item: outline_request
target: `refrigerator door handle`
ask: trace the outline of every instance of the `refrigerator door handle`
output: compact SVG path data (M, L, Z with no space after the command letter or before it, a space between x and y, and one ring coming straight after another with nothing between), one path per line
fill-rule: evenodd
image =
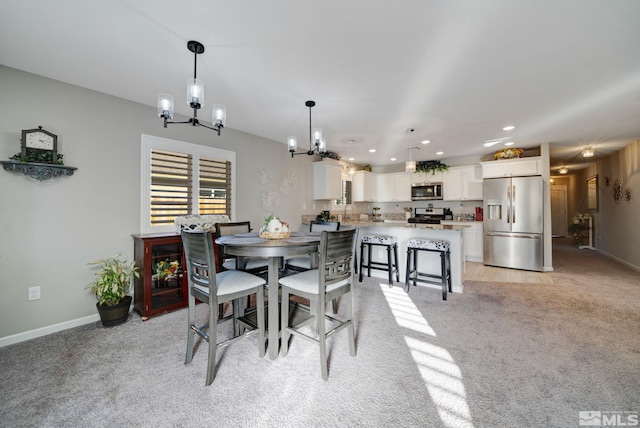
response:
M513 238L534 239L541 239L541 235L539 234L519 234L499 233L485 232L484 235L488 237L506 237Z
M512 223L515 224L516 222L516 209L515 211L516 203L516 197L515 199L516 193L516 186L512 184L511 189L511 193L512 213Z
M507 223L511 223L512 210L511 199L511 185L510 185L508 186L507 187Z

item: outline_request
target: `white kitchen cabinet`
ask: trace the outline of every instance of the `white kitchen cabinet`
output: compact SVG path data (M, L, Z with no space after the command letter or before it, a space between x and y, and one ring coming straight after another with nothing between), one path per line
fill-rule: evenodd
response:
M377 202L400 202L411 201L411 173L391 173L387 174L378 174L378 193Z
M352 184L352 198L353 202L377 202L378 180L378 175L367 171L356 171L353 177Z
M482 188L481 167L472 165L470 166L452 167L443 174L443 200L482 200Z
M443 172L437 172L433 175L431 172L427 173L417 172L415 173L410 173L411 177L411 184L424 183L438 183L443 182Z
M466 222L448 221L441 221L441 224L446 225L465 225L469 226L462 231L463 243L465 259L466 261L479 262L483 262L483 222L479 221Z
M504 159L480 163L482 168L482 178L490 178L516 176L522 176L541 175L542 169L541 157L537 156L533 157L512 159Z
M334 163L330 161L322 161L313 163L314 169L314 200L330 200L341 199L342 193L342 185L341 181L342 173L342 169L338 162Z

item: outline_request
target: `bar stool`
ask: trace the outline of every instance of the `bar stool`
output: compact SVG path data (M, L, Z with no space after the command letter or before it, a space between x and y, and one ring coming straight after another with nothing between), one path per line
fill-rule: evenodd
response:
M448 241L418 238L407 241L407 257L405 287L408 294L411 280L416 287L416 282L421 282L442 285L442 296L443 300L447 300L447 291L452 292L451 268L450 257L450 245ZM441 275L423 273L418 271L418 251L436 252L440 254ZM429 278L424 279L420 277Z
M367 268L367 276L371 277L371 269L384 270L388 272L389 286L393 285L393 273L395 273L397 282L399 282L397 243L397 238L389 235L364 235L362 239L360 249L361 253L359 271L359 282L362 282L363 276L363 268ZM386 248L387 255L387 259L386 263L372 261L372 250L374 246L381 246ZM365 246L368 250L367 257L365 260Z

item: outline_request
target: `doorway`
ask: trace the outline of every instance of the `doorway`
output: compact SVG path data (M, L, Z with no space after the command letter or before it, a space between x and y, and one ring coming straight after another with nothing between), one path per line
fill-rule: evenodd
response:
M550 187L552 233L552 237L563 237L567 236L567 185L555 185Z

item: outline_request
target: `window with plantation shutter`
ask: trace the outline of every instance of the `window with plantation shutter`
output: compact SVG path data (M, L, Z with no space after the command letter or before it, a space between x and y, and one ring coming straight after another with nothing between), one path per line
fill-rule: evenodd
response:
M174 219L179 216L197 214L225 214L233 219L234 195L232 184L234 176L235 153L228 151L145 135L142 135L142 204L141 233L164 232L175 232Z

